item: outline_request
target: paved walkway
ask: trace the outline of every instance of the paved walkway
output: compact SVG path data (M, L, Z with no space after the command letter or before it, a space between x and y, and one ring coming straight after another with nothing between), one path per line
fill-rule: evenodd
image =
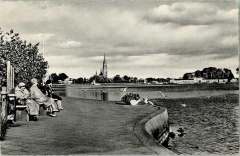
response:
M41 116L37 122L32 121L28 122L16 122L21 126L17 127L10 127L7 133L6 140L1 142L1 154L6 155L60 155L83 154L97 154L101 155L118 154L124 154L152 155L156 154L145 146L142 143L135 135L133 132L133 128L135 123L158 109L156 107L144 105L140 106L117 105L112 102L98 101L63 97L63 104L64 110L58 113L58 117L54 118L46 116Z

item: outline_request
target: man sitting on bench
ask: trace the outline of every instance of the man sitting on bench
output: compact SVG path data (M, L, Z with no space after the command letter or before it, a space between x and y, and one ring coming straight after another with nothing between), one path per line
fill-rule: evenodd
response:
M29 91L25 88L25 83L21 82L16 86L15 91L16 99L18 106L19 104L22 105L26 105L27 107L27 112L29 115L29 120L37 121L37 119L36 114L37 116L39 112L39 108L38 105L35 101L30 99L30 95Z
M53 117L57 117L55 113L55 112L59 112L59 111L56 105L56 102L51 98L46 97L37 86L38 83L36 78L33 78L31 81L32 85L30 89L32 99L33 99L37 102L43 103L46 106L44 107L49 107L51 112L49 115L49 116Z
M51 80L47 80L46 82L45 89L47 98L48 97L52 97L53 99L57 99L57 104L59 109L62 110L63 110L62 104L61 101L62 103L62 98L54 93L53 89L52 88L52 84Z

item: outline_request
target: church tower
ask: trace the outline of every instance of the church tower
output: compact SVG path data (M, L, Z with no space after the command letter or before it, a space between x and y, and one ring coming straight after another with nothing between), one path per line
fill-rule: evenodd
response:
M103 73L102 73L104 77L107 77L107 62L106 61L105 54L104 54L103 67Z

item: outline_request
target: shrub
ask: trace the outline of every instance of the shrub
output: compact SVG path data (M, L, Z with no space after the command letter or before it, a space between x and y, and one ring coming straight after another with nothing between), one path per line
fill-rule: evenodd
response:
M121 100L123 102L126 104L131 105L130 102L132 100L139 100L140 98L139 94L129 93L128 93L122 97Z

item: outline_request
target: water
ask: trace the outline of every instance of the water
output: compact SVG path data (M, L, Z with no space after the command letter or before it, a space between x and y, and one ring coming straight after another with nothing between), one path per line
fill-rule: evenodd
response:
M165 98L158 92L160 91L150 91L142 90L138 88L128 88L127 91L123 91L118 88L90 88L86 89L78 88L68 88L67 91L68 91L67 96L69 97L73 97L87 99L103 100L114 101L120 101L123 96L128 93L132 93L139 94L141 98L145 98L148 97L149 99L156 98ZM240 92L237 90L219 90L217 91L195 91L175 92L161 92L164 94L168 97L171 98L184 98L191 97L210 96L218 95L231 94L237 94Z

